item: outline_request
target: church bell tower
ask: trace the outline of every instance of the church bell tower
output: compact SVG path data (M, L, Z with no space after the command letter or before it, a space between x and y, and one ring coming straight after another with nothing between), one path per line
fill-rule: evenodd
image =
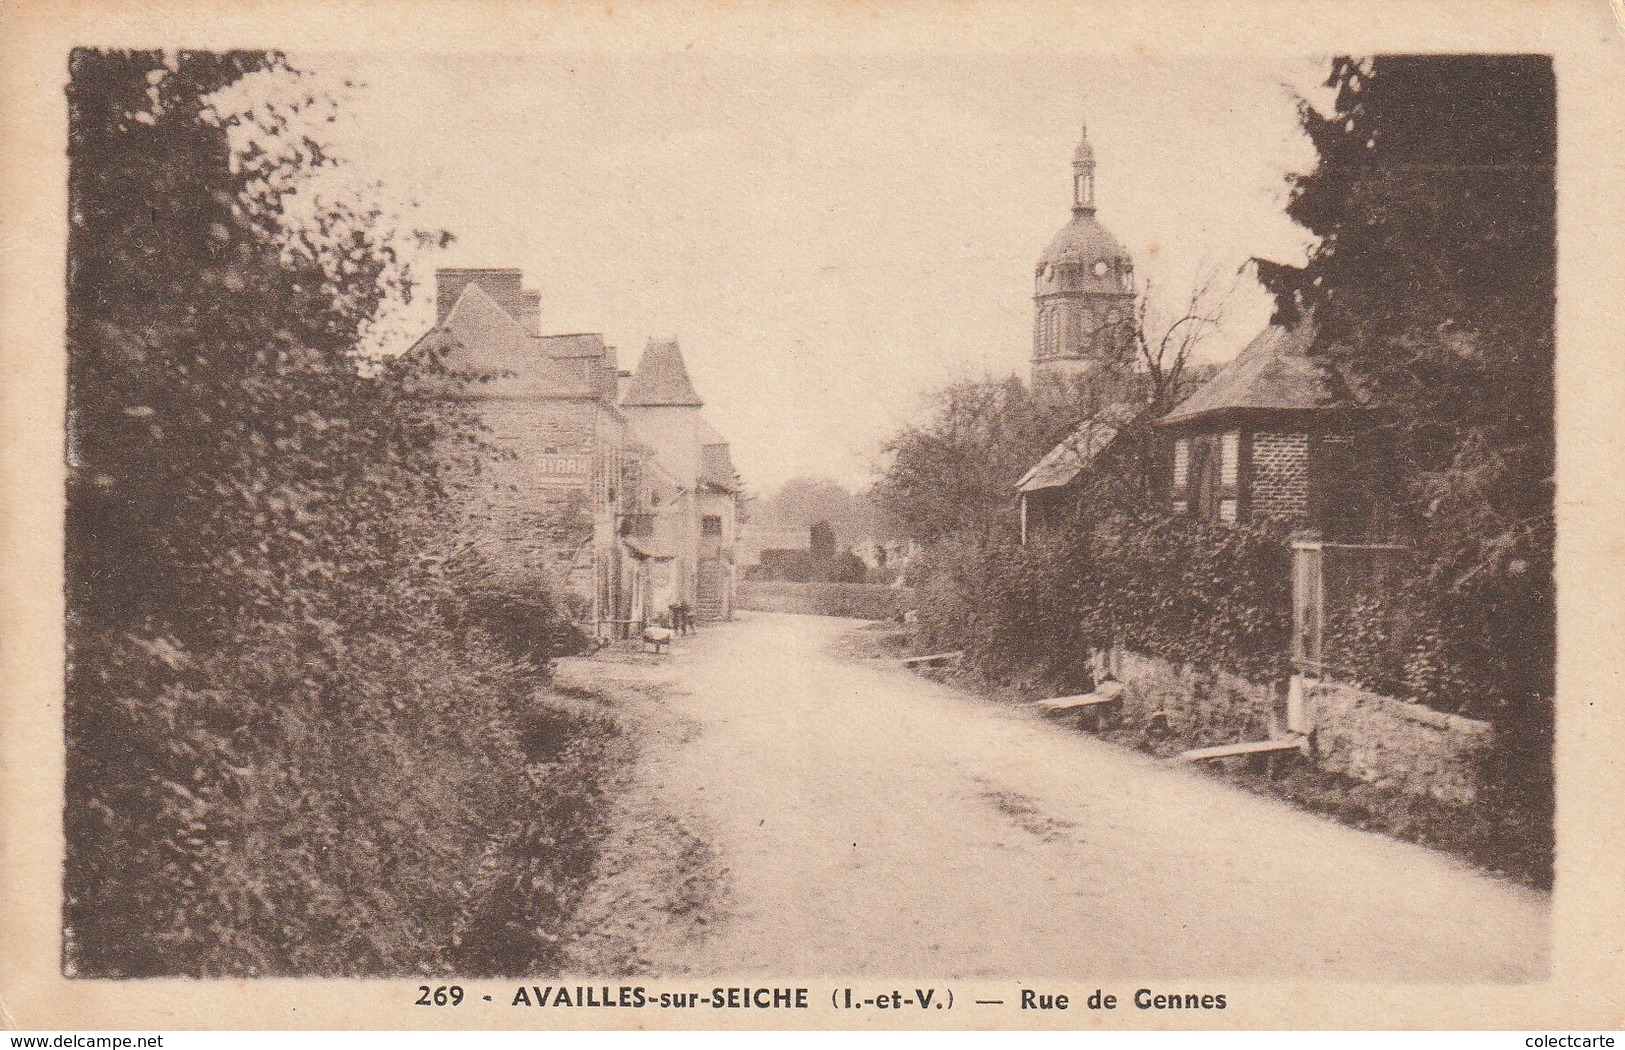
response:
M1051 379L1071 379L1117 369L1132 361L1135 294L1132 260L1123 245L1096 220L1095 154L1085 128L1072 160L1072 215L1039 258L1035 272L1034 327L1032 370L1034 386Z

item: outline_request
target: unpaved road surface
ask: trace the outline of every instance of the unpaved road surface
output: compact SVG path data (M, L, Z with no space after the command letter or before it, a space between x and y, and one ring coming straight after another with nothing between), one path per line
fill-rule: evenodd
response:
M658 976L747 974L807 978L911 975L938 978L1195 978L1444 982L1538 980L1547 969L1549 896L1483 875L1434 851L1348 828L1186 769L1114 747L1020 709L995 704L881 662L838 657L827 648L854 621L754 613L683 640L669 657L614 662L572 661L562 675L581 684L627 689L642 759L619 795L618 834L606 848L601 882L587 908L578 966L629 969Z

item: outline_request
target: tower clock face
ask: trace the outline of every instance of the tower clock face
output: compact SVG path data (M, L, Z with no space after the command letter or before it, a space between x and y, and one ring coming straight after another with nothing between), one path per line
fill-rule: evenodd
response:
M1094 264L1093 271L1097 277L1104 277L1108 271L1107 264L1103 261L1099 261Z

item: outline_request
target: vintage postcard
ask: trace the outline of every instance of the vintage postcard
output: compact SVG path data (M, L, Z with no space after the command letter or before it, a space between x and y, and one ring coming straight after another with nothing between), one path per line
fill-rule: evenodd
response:
M1625 24L1603 0L1430 4L919 2L890 4L94 3L0 5L4 414L0 1022L24 1030L249 1028L1620 1029L1622 969L1618 428Z

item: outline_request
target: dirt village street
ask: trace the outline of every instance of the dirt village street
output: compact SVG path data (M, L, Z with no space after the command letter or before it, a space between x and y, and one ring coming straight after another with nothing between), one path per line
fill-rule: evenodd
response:
M1093 739L1072 726L905 671L896 662L837 655L831 645L859 621L754 612L683 639L665 657L561 660L559 682L612 693L632 728L640 758L618 789L595 883L580 913L570 969L583 974L618 970L662 977L744 974L808 978L906 974L932 978L1141 979L1199 978L1445 982L1539 980L1547 969L1549 896L1487 875L1432 850L1349 828L1207 775Z

